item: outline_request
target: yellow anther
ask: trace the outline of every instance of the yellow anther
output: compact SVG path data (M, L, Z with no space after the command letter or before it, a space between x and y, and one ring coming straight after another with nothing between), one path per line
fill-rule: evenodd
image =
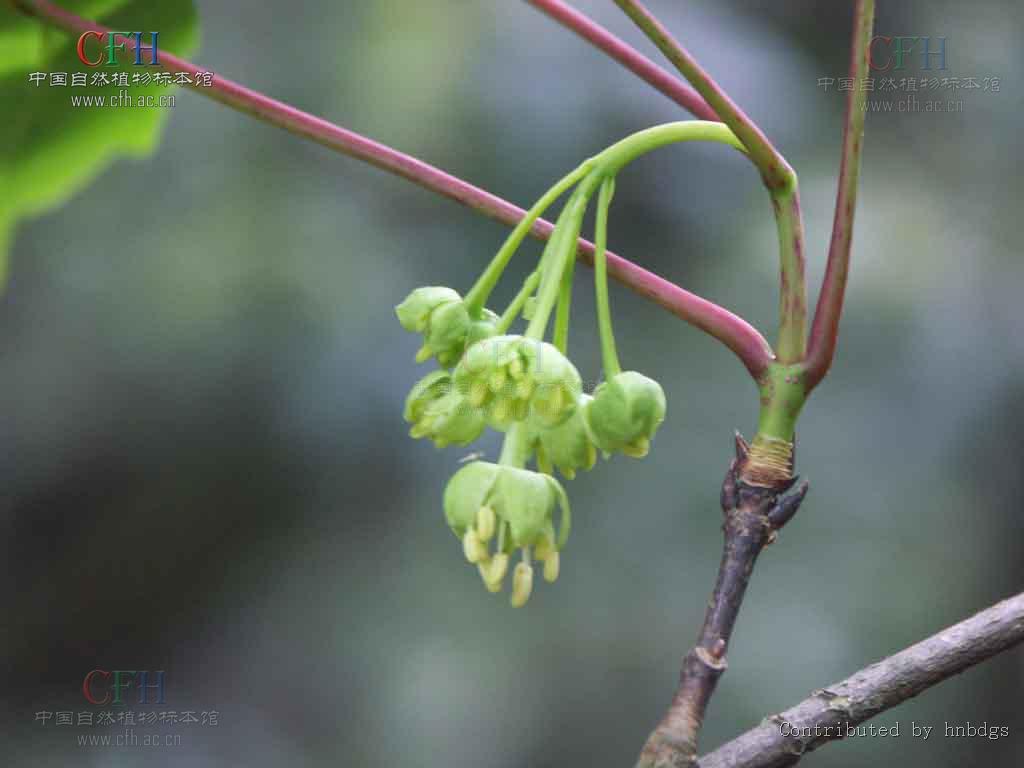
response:
M516 382L515 392L517 397L523 400L527 400L533 392L533 383L527 379L523 379Z
M482 579L487 590L492 593L496 593L500 591L502 587L504 578L507 572L509 560L508 554L503 553L495 554L489 562L477 564Z
M544 581L551 582L557 581L560 569L560 553L556 550L552 550L544 560L543 573Z
M424 344L416 353L415 360L418 363L422 363L432 358L433 352L428 345Z
M643 458L649 453L650 445L650 440L645 437L641 437L622 448L622 452L626 455L635 458Z
M555 551L553 544L549 538L546 535L544 538L540 539L534 548L534 553L537 559L545 561L551 552Z
M513 573L511 604L514 607L521 607L525 605L529 598L532 591L533 575L533 569L529 563L522 561L515 566Z
M508 370L510 374L514 379L518 379L522 378L525 372L521 360L517 357L511 361L508 366Z
M490 568L489 570L490 563L486 564L478 564L479 572L484 585L488 592L492 593L497 593L501 591L502 587L502 581L493 581L489 579Z
M545 387L541 394L534 400L534 404L537 411L543 416L547 418L553 418L559 415L564 406L563 392L560 387L553 388Z
M479 537L483 542L487 542L494 536L496 529L496 516L494 510L488 506L481 506L477 513L477 532Z
M488 559L488 555L487 548L473 528L469 528L463 536L463 546L465 557L469 562L474 564L484 562Z

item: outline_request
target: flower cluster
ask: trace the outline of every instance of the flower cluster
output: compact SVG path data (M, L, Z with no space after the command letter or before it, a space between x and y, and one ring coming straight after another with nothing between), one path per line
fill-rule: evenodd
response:
M576 401L582 391L581 377L571 362L554 345L521 336L503 335L482 340L470 347L454 371L455 385L474 406L483 410L490 426L504 431L513 421L524 421L529 418L545 426L554 427L566 421L576 408Z
M424 337L417 362L434 358L441 367L416 382L406 400L404 414L413 438L428 438L439 447L471 444L489 427L505 434L505 443L498 463L475 461L461 468L450 480L444 493L444 511L448 524L489 591L500 592L510 569L510 558L520 551L522 559L512 568L511 605L524 606L533 588L535 562L541 563L544 579L555 582L560 571L560 555L569 533L569 503L564 488L554 476L556 468L567 480L595 465L598 453L644 457L666 413L664 392L655 381L634 371L621 372L614 349L605 293L599 315L606 380L591 394L584 393L580 373L565 354L575 246L590 195L605 181L603 176L585 173L586 165L554 188L560 192L582 179L562 213L539 264L508 309L500 317L483 306L517 245L552 198L550 192L517 227L483 275L464 297L450 288L434 286L417 288L395 309L402 327ZM594 255L599 304L606 287L601 249ZM524 334L509 333L510 325L521 316L529 322ZM550 315L558 309L552 343L544 340ZM557 534L553 517L561 510ZM602 186L604 206L611 197Z

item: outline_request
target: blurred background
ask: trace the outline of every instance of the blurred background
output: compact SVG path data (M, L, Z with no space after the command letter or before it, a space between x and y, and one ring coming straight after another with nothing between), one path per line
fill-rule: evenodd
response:
M405 436L403 397L424 370L411 362L419 341L401 330L391 308L415 286L440 283L465 290L502 241L506 229L451 202L183 91L154 158L119 162L67 206L20 229L14 245L11 279L0 306L0 512L7 549L0 648L6 661L1 739L7 766L415 765L513 767L629 765L673 693L680 658L694 641L720 554L718 493L735 429L753 432L758 398L743 369L727 350L617 284L611 294L624 364L659 378L668 393L669 415L646 461L617 458L567 484L577 520L557 584L538 586L525 611L485 592L442 519L441 490L470 448L440 451ZM877 34L946 37L947 77L1001 78L1001 90L958 90L962 112L870 114L851 277L836 367L806 408L799 428L799 471L813 482L807 504L759 564L701 743L706 751L827 684L1020 590L1024 573L1020 454L1024 447L1024 338L1018 303L1024 280L1020 250L1021 6L1013 0L880 3ZM637 129L685 117L674 104L523 2L397 1L245 5L199 1L203 66L425 159L524 206L583 158ZM801 176L812 297L820 280L831 222L844 95L818 80L846 76L850 3L662 1L650 5L776 141ZM774 337L777 255L770 204L751 167L724 148L691 146L664 149L621 174L609 239L618 252L742 314ZM876 719L878 725L902 724L901 738L855 738L809 756L811 765L1016 766L1024 762L1023 655L1010 652ZM81 681L91 669L165 670L165 710L218 713L217 723L138 726L135 731L181 735L172 747L80 747L75 737L100 730L35 721L37 711L102 711L84 701ZM596 380L600 362L588 269L578 269L570 352L586 380ZM657 53L605 0L577 0L576 5L657 59ZM942 738L943 724L1008 726L1009 738ZM512 265L499 296L508 299L540 250L530 243ZM926 742L908 735L911 721L937 728ZM476 449L495 460L499 443L489 437ZM922 76L919 57L909 57L904 76Z

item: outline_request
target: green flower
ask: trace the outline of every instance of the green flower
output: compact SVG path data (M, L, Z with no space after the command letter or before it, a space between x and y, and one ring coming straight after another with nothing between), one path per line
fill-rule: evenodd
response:
M428 328L424 335L424 345L417 354L417 361L422 362L434 356L443 367L453 366L459 360L465 348L465 342L470 330L471 322L468 311L462 301L441 304L430 315Z
M446 287L436 286L416 288L403 302L396 307L396 313L400 323L404 329L417 333L424 333L428 330L431 314L438 308L443 305L461 301L461 296L454 290Z
M483 309L481 318L472 318L459 293L449 288L436 286L416 288L396 309L396 314L404 329L424 335L424 343L416 357L417 362L423 362L434 356L443 367L450 367L456 364L468 345L494 334L499 317L489 310Z
M463 552L469 562L476 565L486 587L493 592L500 591L509 566L509 557L516 548L522 551L522 561L514 567L511 600L513 606L520 607L526 603L532 590L534 556L543 563L543 575L548 582L557 579L560 567L560 553L569 534L570 514L567 496L559 483L549 475L509 466L477 461L466 465L451 478L444 493L444 507L447 523L463 544ZM553 519L556 508L561 510L561 522L556 536Z
M486 427L481 411L471 406L453 387L450 374L445 371L434 371L415 384L407 397L403 416L411 424L410 435L414 438L426 437L432 440L439 449L451 444L467 445L477 439Z
M590 470L596 462L597 450L587 430L583 416L583 412L592 397L584 394L579 397L576 409L572 416L562 424L553 428L541 429L535 432L533 442L536 451L538 466L541 470L550 474L552 466L557 467L564 477L571 480L579 469Z
M629 456L641 458L648 453L650 441L665 417L666 402L663 390L657 382L634 371L627 371L618 374L597 388L592 399L584 408L584 419L594 442L605 453L620 451Z
M551 344L521 336L503 335L485 339L469 347L454 372L456 388L474 405L483 409L489 424L497 429L505 429L513 423L531 417L545 427L557 426L567 420L575 410L582 386L579 374L570 361Z

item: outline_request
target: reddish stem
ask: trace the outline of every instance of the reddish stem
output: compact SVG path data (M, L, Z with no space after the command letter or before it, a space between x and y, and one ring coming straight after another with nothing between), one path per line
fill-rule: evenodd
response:
M757 125L727 94L684 47L676 41L666 27L638 0L614 0L617 4L649 38L699 93L748 149L750 156L761 172L767 187L773 189L790 185L796 174L785 159Z
M452 199L507 225L515 225L525 214L525 210L427 163L222 77L214 76L211 86L190 85L196 92L346 155L363 161ZM671 282L608 251L607 262L609 274L638 293L651 299L672 313L716 338L734 352L756 380L773 358L771 347L760 333L746 321L722 307L685 290ZM15 4L25 12L68 32L79 33L90 30L110 32L93 21L88 21L46 0L15 0ZM186 72L194 76L204 70L191 62L161 51L161 68L170 72ZM540 240L547 240L554 226L546 220L538 220L531 229L531 235ZM577 249L585 263L592 264L594 245L581 238ZM133 39L125 38L126 47L134 51Z
M850 55L849 76L854 79L855 87L848 92L839 179L833 227L826 270L814 317L809 341L806 365L806 379L808 391L818 384L828 372L834 357L848 274L864 127L866 91L859 85L868 72L868 56L874 21L874 0L857 0L854 13L853 38Z
M779 333L776 351L779 362L796 363L805 356L807 311L803 229L796 174L782 155L750 117L743 112L685 48L676 41L664 25L638 0L614 0L617 4L662 52L676 68L694 87L743 143L771 193L780 245L780 300Z
M722 120L698 92L580 12L560 0L528 0L526 1L598 48L698 118L717 122Z

